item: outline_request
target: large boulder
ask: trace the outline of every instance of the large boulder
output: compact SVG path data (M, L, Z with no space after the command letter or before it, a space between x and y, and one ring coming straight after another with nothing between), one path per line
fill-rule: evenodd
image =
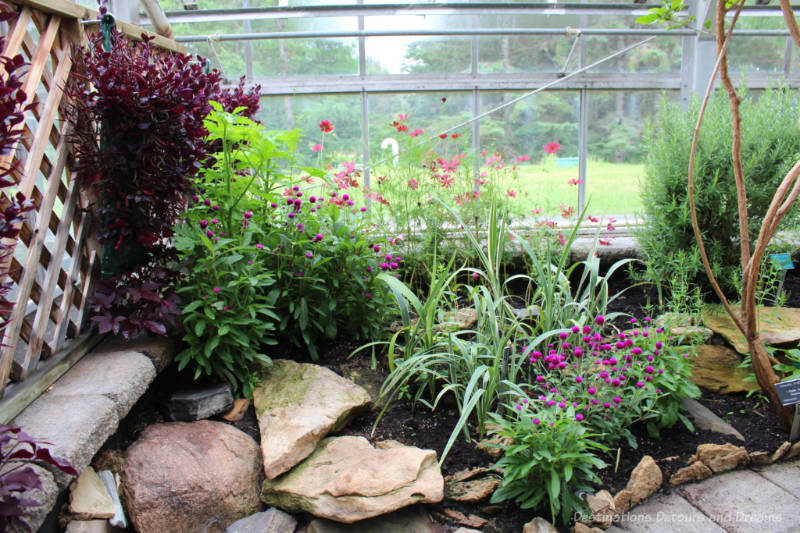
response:
M416 503L436 503L443 499L444 481L439 468L435 451L405 446L393 441L378 443L375 448L364 437L344 436L323 439L312 455L285 475L275 480L268 479L264 481L261 497L265 503L292 512L305 512L339 522L350 523L385 514Z
M123 477L123 489L130 519L138 533L161 533L171 531L186 533L220 532L233 522L260 510L259 485L262 478L259 447L250 436L232 426L220 422L199 421L188 423L179 422L153 425L146 428L136 442L126 450Z
M287 471L311 454L319 441L329 433L341 429L361 409L368 407L371 402L369 394L361 387L323 367L311 364L303 364L285 360L278 360L263 374L261 384L253 391L253 399L260 429L264 471L268 479L272 479Z

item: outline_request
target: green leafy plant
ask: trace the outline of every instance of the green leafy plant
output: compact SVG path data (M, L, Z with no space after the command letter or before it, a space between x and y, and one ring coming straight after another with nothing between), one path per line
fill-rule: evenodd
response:
M230 270L227 282L241 290L254 276L259 280L248 297L272 308L275 339L304 348L313 360L319 359L319 343L334 338L343 331L356 338L376 337L383 318L385 287L374 279L379 272L398 271L403 260L382 247L384 241L374 236L374 227L368 224L366 207L357 207L346 192L329 189L334 182L325 180L326 173L314 167L295 167L295 152L302 136L299 131L272 131L246 117L223 112L219 104L212 102L214 111L206 118L207 144L219 148L194 182L197 192L186 214L186 228L195 238L180 240L181 254L189 264L218 263ZM212 247L200 246L198 236L205 238ZM259 335L252 334L253 344L257 346ZM202 276L202 266L194 274ZM227 259L219 254L224 249Z
M698 396L699 390L688 380L691 370L688 353L681 353L674 345L662 328L649 326L649 318L641 326L632 319L630 332L619 333L615 338L607 338L603 329L605 317L600 315L591 320L586 317L570 328L546 333L533 340L524 350L524 357L530 362L528 394L543 402L547 408L556 409L575 408L577 419L587 425L597 438L610 445L623 436L634 449L637 444L629 428L635 422L645 422L650 433L657 437L660 429L671 426L679 420L691 428L690 422L680 411L680 401L687 396Z
M254 263L254 247L246 240L224 239L214 242L190 226L178 228L175 246L190 265L178 291L184 302L181 315L184 331L183 341L188 346L176 356L179 371L189 366L196 381L203 375L229 381L236 391L249 398L256 383L252 365L271 366L271 359L260 351L263 346L277 343L274 336L279 317L274 313L274 302L264 291L275 282L272 276Z
M651 24L657 22L666 22L670 24L669 29L675 29L687 26L691 22L696 18L692 16L683 15L681 12L686 9L686 5L683 0L663 0L661 6L655 7L648 9L648 14L640 16L635 20L639 24Z
M579 495L581 491L590 492L601 482L595 471L607 466L596 454L607 450L604 446L596 442L585 426L575 421L576 414L572 407L559 411L537 410L538 401L525 399L521 403L507 406L506 415L492 414L491 418L498 429L492 431L510 440L509 444L502 446L504 455L496 464L503 472L503 482L492 496L492 504L512 499L524 509L534 509L545 504L549 506L553 522L559 517L563 524L567 524L575 512L585 513L588 508Z
M660 282L669 291L676 290L676 300L693 299L694 286L706 292L709 286L700 263L692 227L686 184L692 136L699 111L699 104L696 100L688 113L679 112L677 105L665 100L646 136L646 163L647 179L643 182L642 195L647 223L635 234L647 259L648 278ZM729 293L737 290L732 280L741 276L736 190L731 161L731 120L727 109L728 97L720 89L709 101L699 138L695 165L697 177L696 203L699 225L702 229L712 271ZM800 135L795 124L800 104L795 93L787 89L768 89L757 99L746 93L741 96L742 144L742 162L747 190L747 202L753 214L766 212L774 191L800 151ZM752 218L751 243L755 241L760 220ZM796 209L787 216L786 225L797 219ZM673 289L672 280L678 281Z

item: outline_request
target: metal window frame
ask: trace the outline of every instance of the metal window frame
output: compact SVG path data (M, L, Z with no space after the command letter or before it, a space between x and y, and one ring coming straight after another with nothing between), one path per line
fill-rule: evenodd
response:
M358 73L350 75L300 76L270 78L253 80L261 85L261 96L359 94L361 99L362 163L369 169L369 138L368 95L372 93L392 93L446 91L471 93L473 112L473 149L480 151L479 103L481 93L487 91L527 91L553 83L566 73L554 72L514 73L480 73L478 67L478 38L482 36L512 36L551 35L577 36L580 42L581 66L585 58L582 36L620 35L637 37L662 36L681 37L681 72L655 73L585 73L572 77L548 90L577 91L579 95L579 177L582 181L577 192L578 205L582 210L586 200L588 144L588 110L591 91L680 91L680 104L685 108L693 95L704 89L715 60L715 43L713 37L699 31L705 22L714 16L711 0L688 0L685 15L696 17L691 27L675 30L656 28L589 28L589 18L600 16L641 16L660 4L605 3L601 4L556 3L518 3L500 2L366 5L363 0L354 5L250 7L226 9L166 12L170 25L231 21L241 22L243 32L211 35L176 35L177 42L238 41L250 42L261 39L358 39ZM469 72L465 73L371 75L366 72L366 38L393 36L466 37L471 39ZM432 30L365 30L366 17L409 16L466 16L473 28L455 28ZM254 20L317 18L355 18L358 29L347 31L302 31L250 32L250 22ZM580 16L580 28L477 28L480 14L505 15ZM791 44L788 30L736 30L735 35L742 37L787 37L782 76L758 73L748 75L748 88L759 89L775 85L778 79L792 87L800 87L800 75L790 71ZM745 6L741 16L783 17L778 6ZM252 54L245 55L247 73L252 73ZM146 17L140 17L140 24L148 24ZM369 174L367 170L365 183L369 186ZM800 14L800 4L792 9Z

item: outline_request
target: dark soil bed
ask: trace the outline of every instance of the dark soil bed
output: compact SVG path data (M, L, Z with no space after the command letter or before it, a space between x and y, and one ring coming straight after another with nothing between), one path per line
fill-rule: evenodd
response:
M649 437L643 427L632 428L639 445L634 450L623 441L603 459L610 465L599 473L605 488L614 493L624 487L634 467L644 455L651 455L665 472L671 474L686 465L699 444L732 442L741 445L735 438L705 431L691 432L680 424L663 432L660 441ZM372 441L391 439L407 444L442 452L458 418L458 412L454 405L445 405L432 412L420 405L414 410L409 402L397 402L381 419L373 431L378 412L370 412L353 421L342 433L352 435L361 435ZM756 394L749 398L743 394L721 395L704 391L699 401L743 434L747 451L774 451L787 437L773 411ZM123 450L132 443L146 425L166 420L163 410L167 398L185 379L171 367L162 373L120 426L118 433L110 439L104 448ZM538 515L549 518L548 511L541 509L537 511L523 510L513 504L464 506L446 499L442 504L430 506L431 515L442 522L444 532L458 527L454 522L447 522L441 513L446 508L480 516L488 520L482 531L516 533L522 531L522 525ZM348 357L358 344L340 339L322 351L321 363L342 375L348 375L354 370L373 374L376 387L387 371L379 362L377 370L372 370L370 355L365 352L354 357ZM465 469L487 466L492 462L488 454L459 438L442 465L443 475L448 476ZM642 319L648 293L647 287L637 287L627 292L612 305L611 311L621 311ZM787 306L800 308L800 276L789 273L784 287L791 293ZM252 406L243 420L235 425L255 438L260 438ZM275 357L292 357L288 352ZM301 517L301 523L310 518Z

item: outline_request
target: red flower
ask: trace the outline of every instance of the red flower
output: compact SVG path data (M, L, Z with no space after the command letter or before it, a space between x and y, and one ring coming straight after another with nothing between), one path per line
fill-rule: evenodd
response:
M549 142L543 146L545 152L549 154L553 154L561 150L561 144L557 142Z
M322 133L329 133L333 131L333 125L330 121L326 120L324 120L319 123L319 127Z
M409 129L407 125L403 124L402 124L398 126L397 127L397 131L400 132L404 132L408 130Z
M460 137L460 134L458 133L453 133L452 135L451 133L451 138L456 139Z
M445 103L447 99L445 98L447 97L442 97L441 100L442 103Z
M581 180L573 178L574 179L570 179L568 182L569 185L575 185L583 183L583 180Z
M442 139L445 139L449 136L445 133L443 133L438 136Z
M588 218L588 220L594 223L598 223L599 221L599 219L590 215L586 218Z

